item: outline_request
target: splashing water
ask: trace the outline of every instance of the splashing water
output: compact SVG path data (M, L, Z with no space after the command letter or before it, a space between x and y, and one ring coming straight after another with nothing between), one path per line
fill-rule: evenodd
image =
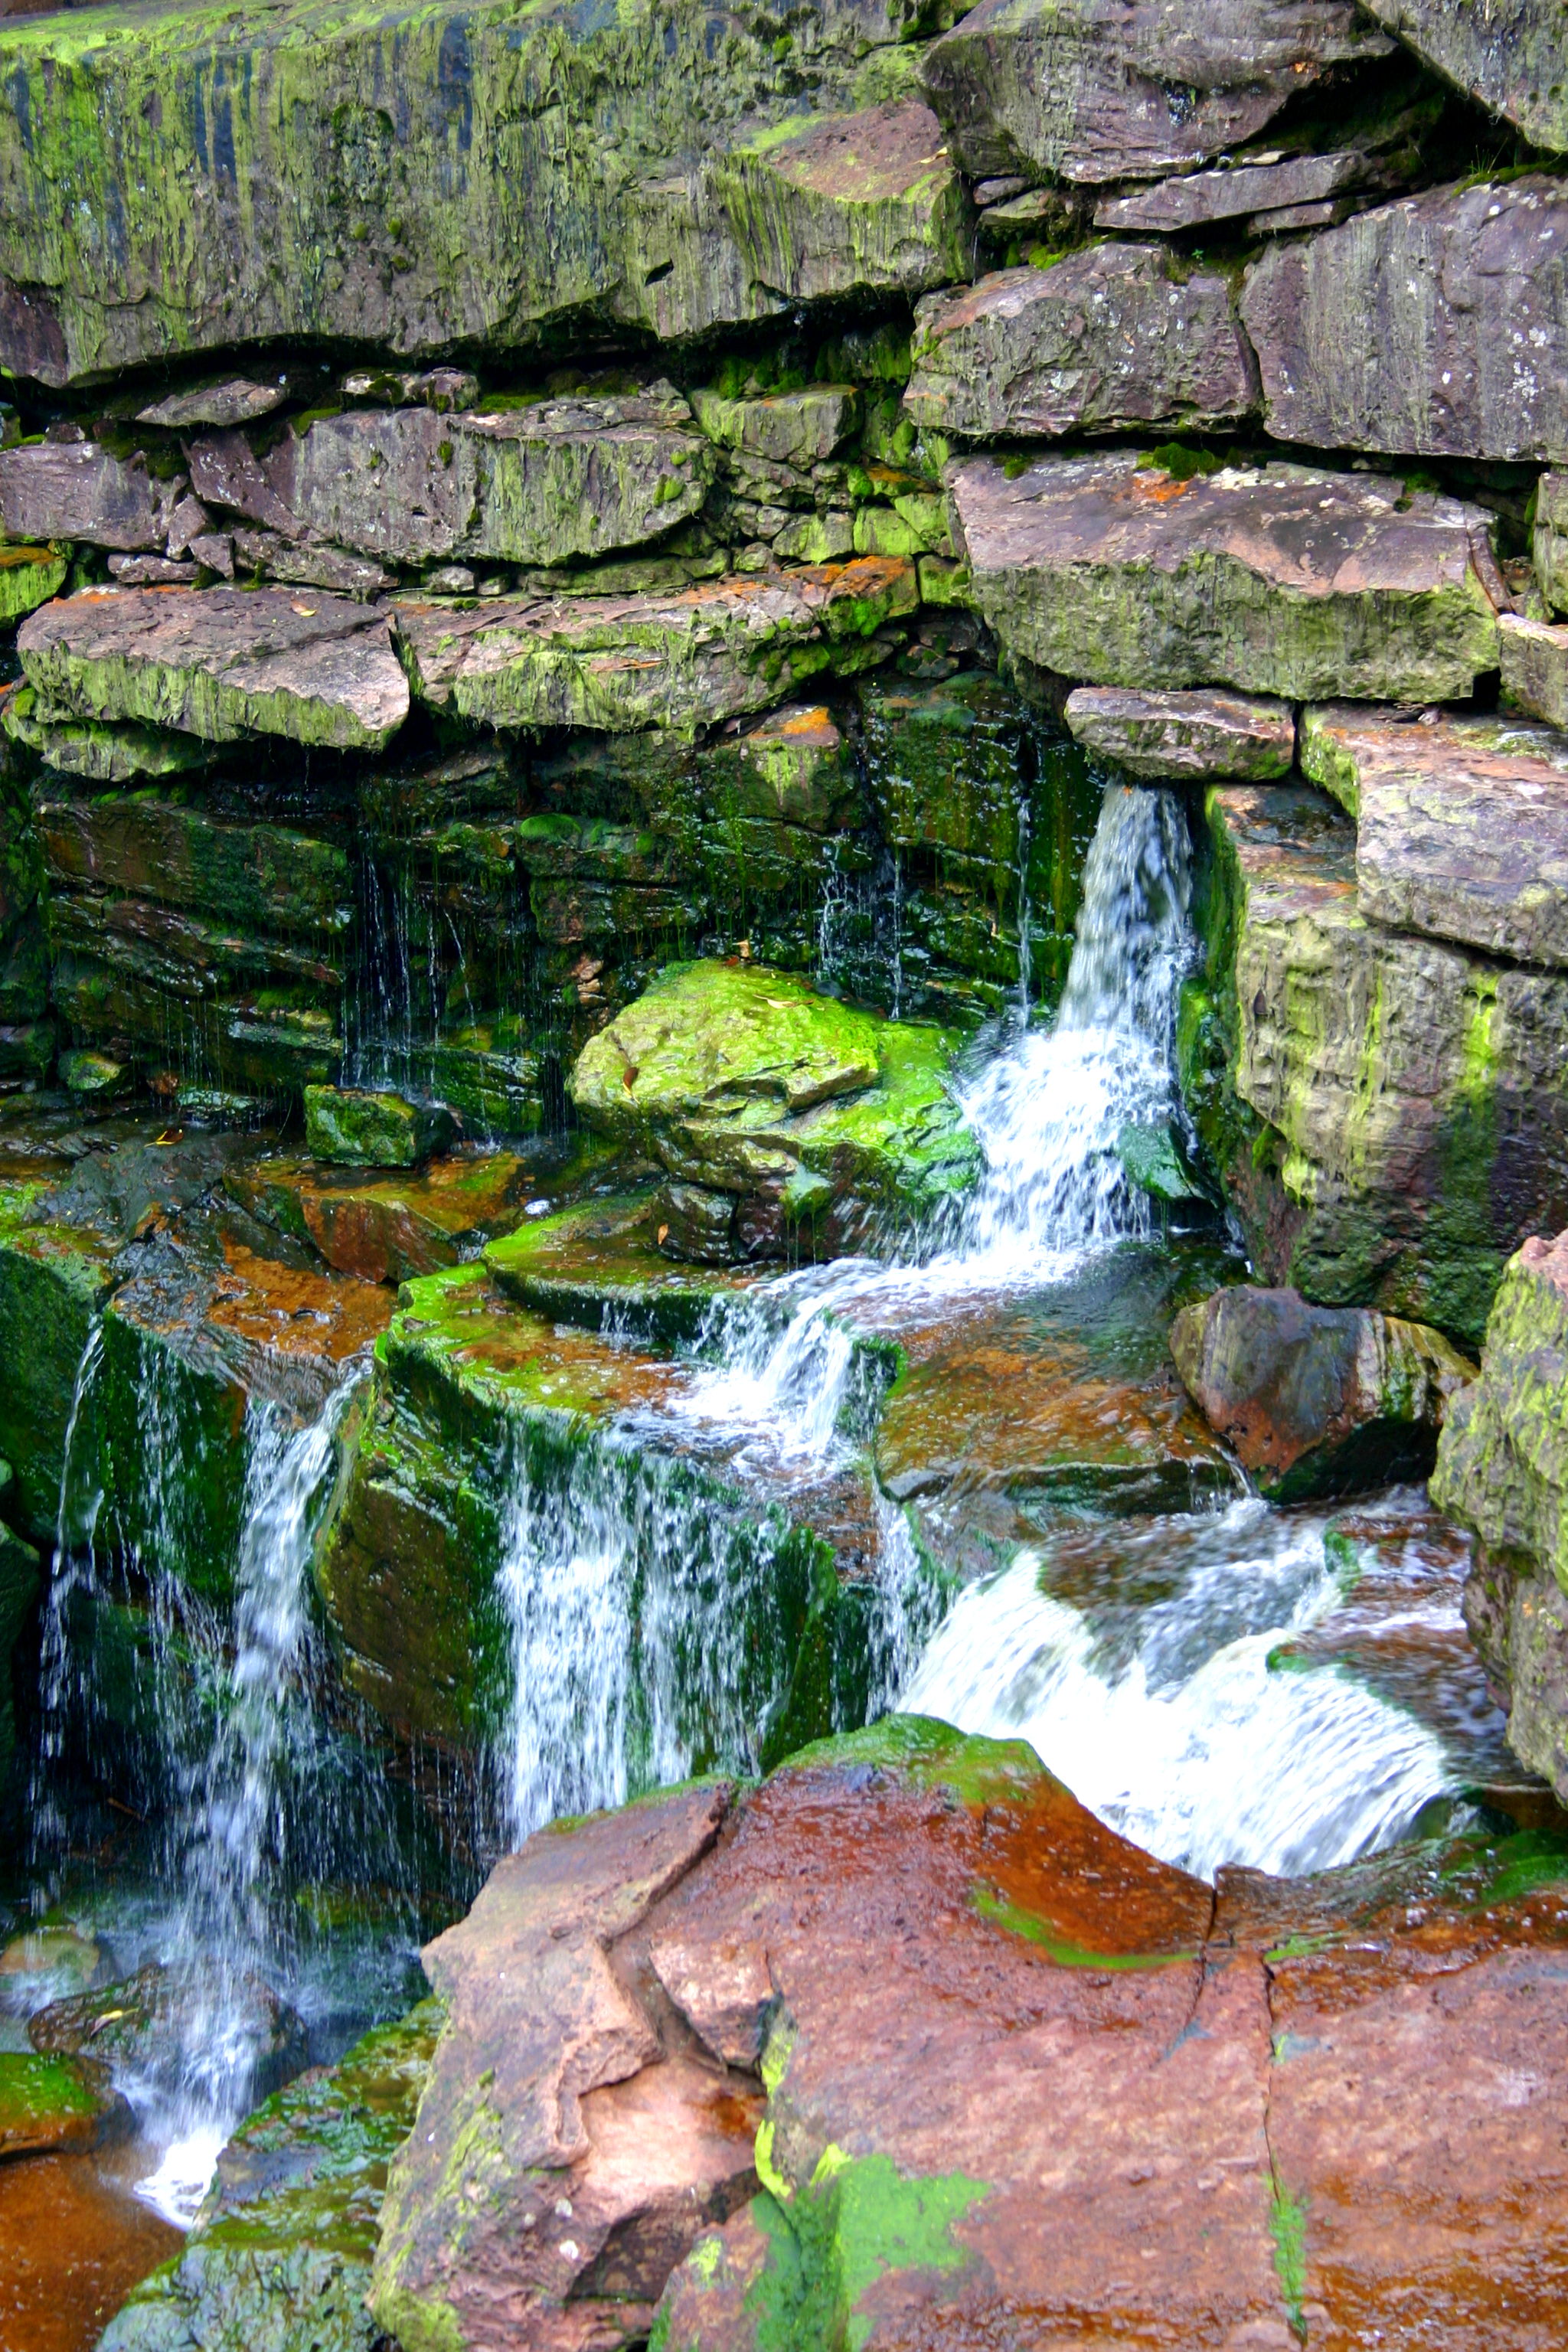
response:
M1435 1731L1331 1664L1289 1671L1275 1656L1283 1643L1326 1620L1342 1601L1342 1585L1324 1555L1325 1519L1313 1514L1276 1514L1251 1498L1209 1518L1160 1521L1121 1540L1126 1553L1177 1562L1177 1591L1129 1612L1114 1633L1046 1589L1041 1553L1023 1549L1009 1568L963 1591L902 1689L900 1705L986 1736L1025 1738L1089 1808L1157 1856L1207 1876L1225 1863L1295 1874L1350 1861L1406 1832L1424 1806L1465 1780Z

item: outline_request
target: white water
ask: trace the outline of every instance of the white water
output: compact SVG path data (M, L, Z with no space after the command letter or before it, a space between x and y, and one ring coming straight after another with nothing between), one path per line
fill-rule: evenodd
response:
M1209 1521L1157 1523L1148 1540L1187 1554L1179 1591L1138 1612L1129 1655L1107 1656L1085 1614L1043 1590L1041 1554L1022 1549L1009 1568L963 1591L900 1695L904 1710L934 1715L971 1733L1025 1739L1092 1811L1157 1856L1208 1877L1224 1863L1294 1874L1348 1862L1405 1832L1425 1804L1454 1787L1454 1773L1436 1735L1332 1666L1270 1668L1269 1653L1337 1609L1342 1587L1323 1558L1324 1518L1313 1514L1277 1515L1247 1499Z

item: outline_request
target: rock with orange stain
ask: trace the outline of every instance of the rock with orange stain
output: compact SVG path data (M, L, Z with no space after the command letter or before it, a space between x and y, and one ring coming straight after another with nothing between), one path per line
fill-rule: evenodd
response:
M443 1157L422 1171L383 1175L360 1171L337 1175L310 1161L269 1156L238 1161L226 1173L226 1191L247 1213L295 1239L310 1244L333 1270L373 1283L397 1283L457 1264L480 1244L511 1231L524 1215L532 1188L526 1165L511 1153L492 1152Z
M973 600L1006 647L1041 668L1082 682L1145 689L1222 685L1292 698L1336 696L1422 702L1470 696L1478 676L1499 666L1489 520L1479 509L1388 480L1289 466L1171 472L1126 450L1087 457L964 461L950 474L951 497L973 574Z

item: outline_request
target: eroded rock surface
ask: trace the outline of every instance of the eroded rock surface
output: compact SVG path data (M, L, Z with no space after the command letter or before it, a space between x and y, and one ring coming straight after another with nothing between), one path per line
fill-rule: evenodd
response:
M1441 0L1367 0L1368 13L1407 43L1425 61L1493 112L1518 125L1534 145L1555 153L1568 148L1568 94L1563 86L1563 26L1551 0L1495 0L1484 9L1448 6Z
M1229 284L1215 273L1173 273L1160 247L1106 242L1065 257L1051 268L1003 270L960 292L931 296L919 307L906 412L919 425L970 439L1060 435L1161 424L1204 431L1245 417L1257 401L1255 368L1234 319Z
M1068 698L1063 716L1078 742L1110 760L1131 775L1152 782L1170 779L1271 781L1289 774L1295 759L1296 726L1290 708L1279 701L1200 691L1142 692L1115 688L1079 688Z
M951 470L951 496L973 571L973 599L1005 645L1041 667L1078 680L1145 689L1222 684L1298 698L1325 692L1369 698L1425 699L1469 695L1477 677L1498 663L1496 611L1476 559L1490 563L1486 520L1478 509L1423 491L1405 498L1399 484L1283 466L1176 478L1125 451L1098 457L1045 457L1024 468L977 457Z

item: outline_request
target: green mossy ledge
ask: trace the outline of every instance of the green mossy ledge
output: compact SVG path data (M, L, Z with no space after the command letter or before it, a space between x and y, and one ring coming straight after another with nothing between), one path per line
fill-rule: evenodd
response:
M516 1673L503 1571L542 1574L560 1547L625 1542L620 1633L626 1649L624 1784L634 1792L658 1779L658 1745L674 1742L696 1769L764 1764L804 1738L864 1717L876 1668L873 1592L842 1576L826 1541L700 1465L661 1454L616 1428L616 1415L659 1399L668 1368L509 1303L478 1265L410 1281L379 1348L375 1403L318 1571L321 1599L351 1685L392 1727L479 1754L504 1735Z

